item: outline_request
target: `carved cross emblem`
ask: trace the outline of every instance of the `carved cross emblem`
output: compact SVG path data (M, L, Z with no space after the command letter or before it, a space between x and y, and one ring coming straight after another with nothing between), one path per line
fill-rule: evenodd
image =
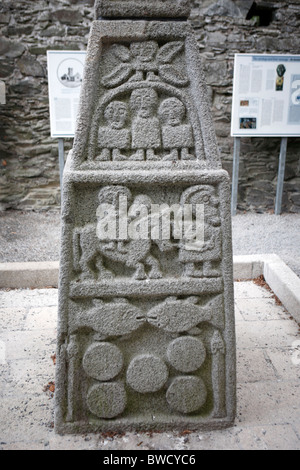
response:
M111 53L119 59L120 64L113 69L109 74L103 77L102 84L106 87L112 88L120 85L128 81L141 81L145 80L152 81L164 81L175 86L183 87L188 85L189 81L186 74L173 63L174 59L184 50L184 43L179 41L166 43L161 48L156 41L147 41L145 42L132 42L129 47L123 45L117 44L112 45L110 49Z

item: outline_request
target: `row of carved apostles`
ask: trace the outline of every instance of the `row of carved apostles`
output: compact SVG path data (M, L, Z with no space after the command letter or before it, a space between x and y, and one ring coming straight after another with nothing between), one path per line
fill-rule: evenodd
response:
M105 126L100 126L98 133L98 147L99 151L96 159L102 161L143 160L158 160L162 157L156 151L163 149L165 153L162 159L169 160L190 160L196 158L192 152L194 145L194 139L192 127L186 120L186 109L182 101L175 97L166 98L160 103L156 90L151 88L142 88L132 91L128 105L125 101L115 100L110 102L104 111ZM132 121L129 125L129 115Z

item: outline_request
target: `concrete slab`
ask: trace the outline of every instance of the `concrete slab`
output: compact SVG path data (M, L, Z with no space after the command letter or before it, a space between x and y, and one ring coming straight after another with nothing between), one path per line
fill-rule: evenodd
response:
M81 449L106 451L121 450L230 450L300 450L300 352L298 348L300 344L299 326L286 311L284 307L276 305L275 300L266 289L251 282L235 282L236 304L238 404L237 418L233 427L224 431L182 433L172 432L158 433L92 434L73 436L60 436L55 434L53 427L54 399L48 384L55 381L55 366L52 358L56 345L56 327L57 289L20 290L0 291L0 450L77 450Z
M300 279L283 261L280 257L274 254L268 254L264 255L247 255L234 257L234 278L241 280L253 279L263 275L267 283L275 294L279 299L290 314L300 323Z
M0 264L0 288L44 288L49 286L56 287L58 282L58 276L59 262L24 262L20 263L4 263Z
M286 314L282 312L282 308L278 305L274 305L274 300L271 296L267 301L262 302L260 298L250 300L246 298L239 301L239 306L243 319L247 321L265 321L283 319L287 318Z
M292 270L277 256L277 260L265 264L264 269L264 276L266 281L290 313L300 323L300 280Z

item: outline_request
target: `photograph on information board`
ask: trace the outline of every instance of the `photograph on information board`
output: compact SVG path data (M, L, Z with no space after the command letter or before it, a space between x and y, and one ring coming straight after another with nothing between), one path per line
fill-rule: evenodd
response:
M50 119L51 137L56 138L70 138L74 137L81 88L83 77L84 64L86 53L82 51L48 51L47 55L48 69L49 96L50 110Z

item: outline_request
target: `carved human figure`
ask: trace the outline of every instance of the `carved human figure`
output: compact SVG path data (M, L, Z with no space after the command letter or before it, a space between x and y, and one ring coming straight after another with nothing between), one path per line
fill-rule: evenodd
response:
M139 81L144 79L144 73L146 73L146 80L160 80L155 73L158 69L157 62L155 61L155 57L158 51L158 46L157 42L153 41L147 41L145 42L135 42L131 43L130 47L130 51L133 58L133 67L136 72L134 76L130 78L130 81Z
M219 202L215 192L215 188L210 185L205 185L188 188L183 194L181 200L181 204L192 204L193 206L202 204L204 208L204 242L202 246L194 250L183 238L179 254L179 259L184 265L184 275L188 277L217 277L221 275L219 265L222 255L222 247L221 222L219 215Z
M100 238L97 225L93 224L87 224L83 228L75 229L73 236L73 244L74 266L75 271L80 272L82 280L86 279L109 278L113 277L113 272L106 268L104 260L120 263L134 270L134 278L138 280L143 280L148 277L151 279L158 279L162 277L158 261L155 257L151 255L151 248L152 242L150 238L146 239L132 239L129 237L122 239L117 235L117 230L111 233L105 232ZM135 207L140 207L140 198L143 205L147 196L139 195L133 199L132 195L128 188L121 186L106 186L100 190L98 197L101 210L97 211L98 224L105 228L109 226L109 229L113 228L114 224L120 229L120 220L118 220L119 214L121 210L119 197L126 198L129 205L128 215L135 211ZM145 267L150 270L147 274ZM112 213L107 212L110 207ZM112 215L116 216L115 221Z
M186 113L186 109L183 103L177 98L173 97L164 100L159 107L159 114L162 124L162 140L164 149L171 152L163 158L166 160L177 160L181 158L181 160L187 160L196 158L188 152L194 145L193 132L190 124L182 124Z
M157 160L160 158L155 154L155 150L161 148L160 125L159 120L155 115L158 104L158 96L155 90L148 88L141 88L133 91L130 100L130 107L134 117L132 123L132 149L136 150L135 154L130 159L137 160Z
M112 160L124 160L128 158L122 154L120 150L126 150L130 149L130 131L126 128L124 128L128 115L128 111L126 103L119 101L112 101L106 108L104 112L104 117L107 123L107 126L99 128L98 137L98 145L102 150L100 156L96 158L103 161Z

